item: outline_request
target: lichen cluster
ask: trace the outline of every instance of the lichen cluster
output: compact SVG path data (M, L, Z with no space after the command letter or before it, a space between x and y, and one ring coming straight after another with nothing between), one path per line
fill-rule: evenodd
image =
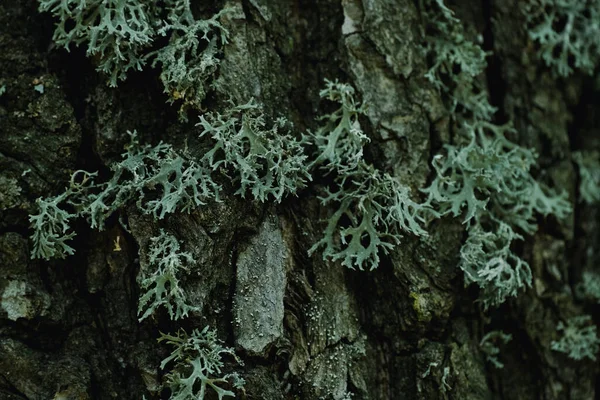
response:
M378 168L365 154L370 139L364 127L366 106L351 85L328 80L319 95L324 103L335 108L308 125L317 128L298 133L284 117L267 115L255 99L230 105L219 112L203 112L201 106L209 88L209 78L217 72L221 46L228 44L228 31L221 22L228 10L223 10L206 19L195 18L188 0L168 0L144 4L136 0L40 0L40 10L50 12L58 19L54 41L67 48L72 44L84 46L114 87L131 70L138 70L148 63L157 68L171 102L179 101L184 120L190 108L199 114L198 138L207 149L200 157L166 143L140 144L135 131L121 161L112 164L110 177L102 183L95 172L76 171L64 193L38 200L38 213L30 216L34 258L63 258L74 253L72 221L84 217L92 228L102 229L110 216L131 205L158 220L176 212L190 212L211 202L219 202L226 187L233 186L235 195L256 201L281 203L319 181L320 203L330 211L322 236L309 250L310 255L320 253L326 262L339 262L347 267L374 270L381 264L381 257L394 249L406 235L426 238L428 222L446 216L459 219L465 225L466 239L460 251L459 267L464 273L465 283L478 285L483 309L498 306L533 283L530 265L514 249L514 243L537 231L540 217L562 220L572 211L566 193L559 193L535 177L536 153L516 143L518 134L510 121L499 123L483 80L488 54L482 48L480 38L470 39L461 22L442 0L420 0L425 42L423 49L430 66L425 76L445 102L454 137L432 160L433 173L429 185L414 193L396 177ZM561 76L571 75L576 68L588 73L598 64L599 2L588 0L574 7L568 0L534 0L524 7L531 39L539 45L539 56ZM160 365L175 364L167 379L173 399L202 398L209 387L221 398L235 395L221 384L242 385L235 375L222 375L222 355L234 355L232 350L222 347L211 330L165 335L161 339L176 348ZM194 259L171 233L162 231L149 242L148 265L137 278L142 292L139 304L140 322L165 309L173 321L200 310L191 305L178 281L193 268ZM551 347L579 359L598 349L594 331L577 322L558 326L565 336ZM580 198L589 205L600 200L597 155L574 154L580 173ZM499 350L486 339L481 343L494 365L502 367L496 357ZM165 36L164 46L156 47L157 37ZM566 23L558 32L556 19ZM505 344L509 335L499 337Z

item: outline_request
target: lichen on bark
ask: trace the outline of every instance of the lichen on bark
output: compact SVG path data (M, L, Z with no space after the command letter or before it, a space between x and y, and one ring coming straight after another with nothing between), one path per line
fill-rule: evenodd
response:
M245 391L236 392L237 398L286 399L531 399L590 399L596 394L597 364L569 359L567 355L551 350L559 322L598 311L595 297L581 290L582 279L598 271L600 226L598 205L578 201L580 175L571 158L572 151L599 151L598 79L578 74L558 80L537 56L536 44L528 38L527 24L516 0L472 2L461 0L445 3L459 19L469 39L477 41L487 53L488 66L478 83L499 111L493 116L497 124L512 120L519 135L511 133L513 142L536 150L540 158L533 175L567 190L576 212L566 221L536 218L539 232L510 247L531 264L533 287L496 309L484 313L476 302L477 288L466 288L458 266L466 227L457 220L443 218L427 224L428 237L406 236L371 272L353 271L307 251L318 241L331 210L319 203L319 190L335 178L323 173L295 197L285 197L279 204L256 202L233 195L238 188L219 170L224 197L185 213L168 214L160 221L130 205L109 218L102 233L88 228L82 220L74 221L78 235L71 243L78 252L63 260L29 260L28 219L37 198L58 195L75 169L98 170L101 179L110 179L109 165L118 160L128 140L126 130L138 129L141 141L155 146L162 140L198 159L211 148L193 125L198 121L179 122L177 110L166 103L158 72L151 68L132 73L118 88L108 88L94 70L96 61L74 47L70 54L51 45L54 20L37 12L36 0L4 0L0 10L0 117L0 399L110 399L169 398L159 364L172 350L156 342L160 332L209 327L244 360ZM318 98L325 79L350 83L367 109L359 121L369 139L363 153L370 164L412 189L414 196L434 178L431 160L444 144L457 143L457 126L446 109L443 95L425 76L431 63L424 51L423 22L419 2L382 0L234 1L193 3L196 15L211 15L226 6L233 10L221 21L229 34L200 112L222 112L230 103L245 104L251 98L262 104L266 118L287 117L297 134L319 128L318 116L330 113L334 105ZM176 324L161 309L139 324L137 310L140 289L135 279L148 265L149 240L163 229L178 237L196 262L180 281L187 298L197 309ZM512 334L513 340L500 348L501 370L490 366L479 346L482 336L496 329Z

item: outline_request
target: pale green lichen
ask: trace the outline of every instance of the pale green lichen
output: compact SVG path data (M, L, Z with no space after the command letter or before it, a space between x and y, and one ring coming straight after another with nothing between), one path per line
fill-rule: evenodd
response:
M310 167L320 167L330 170L335 170L341 173L354 170L358 164L363 162L363 147L369 140L368 136L364 133L360 125L359 118L365 111L365 107L355 100L355 91L353 87L347 84L325 80L326 87L320 93L320 97L339 104L338 108L331 113L320 117L321 126L314 132L309 131L305 137L305 141L312 144L316 147Z
M562 220L572 211L566 193L557 193L533 177L532 172L536 163L536 154L509 139L517 134L511 124L499 125L492 121L496 110L489 102L480 76L486 68L486 54L477 43L468 40L462 24L444 4L442 0L422 0L421 10L428 27L425 31L426 44L425 49L433 65L426 76L439 90L447 105L457 131L456 144L445 145L442 152L434 157L433 164L436 175L430 186L422 190L429 196L427 202L432 204L440 214L460 217L467 226L468 238L461 250L460 268L464 271L466 284L475 283L481 288L481 301L484 307L497 306L531 284L532 278L529 265L511 250L512 242L523 239L519 231L532 235L537 229L537 215L552 216Z
M186 316L192 311L199 311L198 307L192 306L180 284L180 278L182 274L190 271L190 267L194 262L192 255L187 252L180 251L180 243L174 236L161 230L159 235L150 239L147 264L143 267L138 276L138 282L143 293L140 297L138 309L139 321L143 320L155 313L159 307L165 307L171 320L177 320Z
M224 357L228 356L239 365L244 365L232 349L223 346L216 336L216 332L205 327L202 331L193 330L191 336L182 330L175 335L162 334L158 341L166 343L174 348L171 354L161 362L160 368L164 369L169 364L173 364L170 371L166 376L166 385L171 392L170 400L187 400L192 399L203 400L210 389L221 400L225 397L235 397L235 392L224 388L228 386L237 389L242 389L245 382L237 373L224 373Z
M592 360L596 360L596 355L600 348L600 340L597 336L596 327L593 323L590 316L585 315L570 318L564 324L561 320L557 326L557 330L561 335L560 339L551 342L551 348L552 350L567 354L567 356L575 360L581 360L585 358Z
M116 86L119 81L125 79L131 70L141 70L146 63L161 67L160 77L170 102L182 101L180 116L185 119L185 112L189 107L199 110L206 93L209 79L218 69L220 48L227 42L227 31L218 21L228 10L222 10L206 20L194 17L189 0L171 0L143 2L138 0L39 0L39 11L50 12L57 20L53 38L55 43L68 49L71 45L82 46L86 49L87 55L97 63L97 70L107 74L109 86ZM168 36L168 41L162 47L151 51L160 36Z
M591 205L592 204L600 202L600 152L583 151L573 153L573 159L578 166L579 174L579 193L581 201Z
M427 55L430 59L430 68L425 76L432 84L446 95L449 112L456 118L465 115L476 120L489 120L497 110L487 100L487 91L478 77L484 72L487 66L486 58L489 54L481 49L482 35L478 36L475 41L469 39L462 22L454 16L453 11L444 5L443 0L420 0L421 12L425 21L424 36L426 43L424 47Z
M590 301L597 304L600 304L600 273L593 271L586 271L582 273L581 281L576 285L575 290L576 293L579 298Z
M228 32L218 20L230 10L223 10L206 20L196 20L191 11L189 1L172 2L167 2L168 16L157 33L163 35L170 34L169 44L151 53L147 57L152 60L152 67L159 65L162 67L160 78L163 83L165 92L169 94L169 102L181 101L180 117L185 120L185 111L189 108L199 110L207 92L208 81L218 69L221 46L227 43Z
M30 226L33 231L32 237L33 247L31 254L31 258L42 258L48 260L55 258L64 258L68 255L74 254L75 250L66 243L74 237L75 233L71 231L70 224L71 219L75 218L76 214L64 210L58 206L67 199L70 192L66 192L54 197L45 199L41 198L37 199L38 213L29 217Z
M512 335L507 334L500 330L493 330L484 335L482 339L479 344L480 349L486 356L486 360L492 364L496 368L501 369L505 366L499 359L500 350L499 346L508 344L512 339Z
M214 170L222 168L229 172L234 183L239 187L235 193L245 198L248 192L258 201L264 202L271 198L280 203L287 194L296 194L298 190L306 186L307 181L311 180L308 167L307 157L301 142L295 138L291 130L291 126L283 117L269 124L261 108L253 100L245 104L229 108L223 113L208 113L200 117L200 122L196 125L202 128L201 137L209 137L214 145L204 156L202 160Z
M592 74L600 59L600 1L596 0L531 0L521 3L522 11L527 19L529 36L537 47L537 54L557 75L565 77L573 73L575 69L579 70L587 74Z
M423 190L442 215L449 214L461 218L467 226L468 237L460 252L461 256L459 267L465 272L465 284L475 283L481 288L481 301L485 309L501 304L509 297L517 295L518 291L531 286L532 276L529 264L512 251L511 247L515 241L524 239L518 230L531 235L537 230L537 215L552 216L562 220L572 211L566 193L558 194L534 179L530 172L534 165L536 157L534 153L508 140L507 135L512 133L512 129L506 126L498 126L483 120L464 125L466 134L471 136L470 142L464 146L446 145L444 154L437 155L432 163L437 174L430 186Z
M381 172L370 165L360 163L356 169L338 175L332 190L327 190L326 196L320 198L323 205L334 206L335 212L327 219L327 226L321 239L310 248L310 255L323 247L323 257L335 261L340 260L346 267L373 270L380 264L379 252L387 253L397 245L404 234L408 232L421 237L427 234L421 225L425 222L425 206L412 200L409 189L389 174Z
M354 89L349 85L336 82L326 81L326 88L320 92L320 97L333 101L340 106L330 114L326 114L320 118L321 125L314 133L310 132L305 136L305 142L310 143L314 149L311 167L323 171L325 175L333 176L333 183L330 188L325 189L326 195L320 198L322 204L336 209L329 218L322 238L310 248L309 255L322 248L323 258L338 261L349 268L374 269L379 265L380 259L379 253L387 253L397 245L404 234L408 233L420 236L427 235L422 226L428 214L433 212L429 206L412 200L410 189L390 174L381 172L365 160L363 154L363 146L369 141L360 124L359 117L365 109L354 98Z
M156 13L153 6L149 6L138 0L40 0L40 11L52 13L58 20L53 38L54 42L68 49L70 45L85 45L88 56L98 58L98 69L109 76L109 82L112 86L116 86L118 80L123 80L130 69L140 70L144 63L142 51L151 44L156 33L154 20Z
M130 133L132 141L120 162L115 163L110 167L113 173L109 181L96 183L97 174L84 171L77 171L73 174L70 185L63 194L46 199L38 199L39 213L29 217L34 232L32 236L34 247L31 257L49 259L73 254L74 249L65 243L76 235L70 231L69 222L76 217L85 217L92 228L103 229L106 220L113 214L128 204L135 203L141 211L160 219L177 210L187 213L210 200L218 201L220 186L212 180L211 170L176 152L170 145L160 143L155 146L138 144L137 136L135 132Z

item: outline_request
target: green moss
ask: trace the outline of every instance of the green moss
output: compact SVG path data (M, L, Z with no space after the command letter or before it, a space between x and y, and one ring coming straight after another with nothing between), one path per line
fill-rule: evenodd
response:
M409 295L410 298L413 299L412 306L416 314L418 322L422 323L426 323L430 322L432 317L430 312L426 311L423 307L422 301L427 301L419 294L412 291Z

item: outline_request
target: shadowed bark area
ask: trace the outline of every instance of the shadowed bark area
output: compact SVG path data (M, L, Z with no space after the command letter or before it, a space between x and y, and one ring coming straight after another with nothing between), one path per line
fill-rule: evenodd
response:
M491 52L484 79L499 124L512 119L518 133L510 139L539 153L536 179L568 192L574 211L565 221L538 216L539 230L512 247L532 266L533 286L500 306L483 312L475 286L466 287L458 258L467 233L460 219L443 217L426 226L429 236L419 238L407 233L374 271L357 271L323 259L321 249L309 255L332 211L318 201L331 177L318 173L304 190L277 203L261 203L233 194L238 189L224 177L221 201L211 201L189 213L173 213L158 221L131 204L109 218L103 230L92 230L83 219L74 222L73 256L53 261L30 260L32 245L28 216L36 212L36 199L61 193L75 170L98 171L100 181L110 178L110 164L118 160L129 142L128 130L137 130L141 142L155 145L162 141L199 156L208 148L191 113L188 123L178 120L177 107L167 104L156 67L133 73L116 88L110 88L83 49L74 47L68 52L51 43L54 22L49 14L39 14L35 0L2 0L0 7L0 117L0 400L77 399L169 399L170 391L163 387L167 372L158 367L172 349L157 340L161 334L212 327L226 346L233 348L244 364L225 358L224 373L237 372L246 382L243 390L226 386L240 399L372 399L550 399L590 400L596 398L599 363L586 359L577 361L551 349L559 323L587 313L598 323L599 305L576 290L588 272L600 274L600 206L579 202L579 176L571 154L577 150L600 150L600 88L598 79L580 74L558 79L537 57L517 0L453 1L450 5L469 37L480 37L484 50ZM318 97L326 79L350 83L368 109L360 121L370 139L365 151L367 160L411 188L413 199L426 197L419 191L435 177L430 161L456 134L441 94L425 76L429 68L423 45L424 23L416 0L333 0L299 1L235 0L226 2L233 10L223 22L230 34L203 108L209 112L256 99L270 118L287 117L296 133L315 129L330 105ZM175 236L196 261L181 280L184 293L197 310L176 322L162 310L138 322L139 272L150 269L149 245L161 229ZM488 362L479 342L494 329L513 335L511 341L500 346L501 370ZM223 2L206 2L194 10L203 13L223 9Z

